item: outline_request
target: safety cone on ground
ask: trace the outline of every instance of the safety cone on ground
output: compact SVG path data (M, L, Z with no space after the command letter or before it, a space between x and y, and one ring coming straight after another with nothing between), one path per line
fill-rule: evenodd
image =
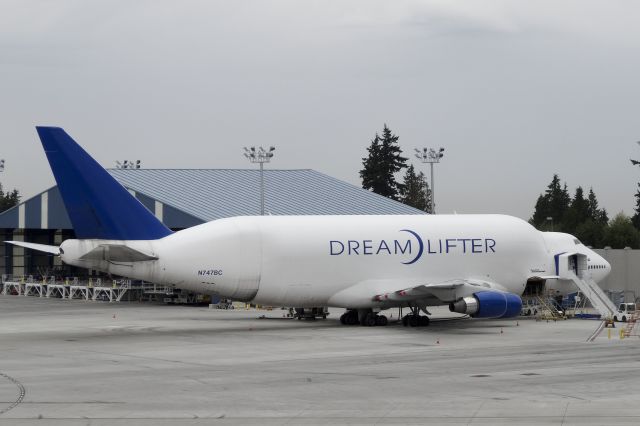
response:
M500 333L501 334L505 333L504 332L502 327Z
M440 343L440 341L438 337L436 343L437 344L439 345Z
M112 318L115 319L116 319L116 314L113 314Z

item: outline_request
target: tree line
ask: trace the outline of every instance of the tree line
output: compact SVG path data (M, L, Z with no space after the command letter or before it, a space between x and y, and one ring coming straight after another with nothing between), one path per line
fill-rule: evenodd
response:
M360 172L363 188L431 214L431 191L423 172L416 173L415 166L408 164L408 158L402 156L402 151L398 143L399 137L392 132L385 123L381 134L376 133L367 150L369 155L362 159L363 168ZM402 181L398 182L395 175L406 168Z
M533 214L529 222L538 229L544 231L552 231L569 233L575 236L586 245L596 248L609 247L613 248L640 248L640 231L636 224L640 225L640 214L637 207L635 216L631 218L622 212L613 217L610 221L606 209L600 208L594 191L591 187L586 197L582 187L578 185L572 197L569 193L566 182L562 185L558 175L554 174L551 182L543 194L539 196L536 202ZM640 190L636 195L636 199L640 200Z
M578 186L571 195L566 183L562 183L558 175L554 174L552 180L543 194L538 197L530 223L541 231L552 231L569 233L577 237L586 245L596 248L608 247L617 248L640 248L640 182L635 196L636 200L635 214L630 217L621 212L610 220L606 209L600 207L595 193L591 187L586 194L583 187ZM362 159L363 168L359 171L363 188L426 212L430 214L431 192L423 172L416 173L415 167L408 163L408 158L404 157L398 142L399 138L385 124L381 133L376 133L367 149L368 155ZM405 171L401 181L396 180L396 174Z
M18 190L15 189L6 193L3 191L3 187L0 182L0 213L1 213L16 205L20 202L20 196Z

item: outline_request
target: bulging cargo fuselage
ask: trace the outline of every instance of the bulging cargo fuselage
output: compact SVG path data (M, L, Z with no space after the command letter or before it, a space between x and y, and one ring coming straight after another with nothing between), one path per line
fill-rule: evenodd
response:
M554 254L576 248L575 240L560 234L544 234L518 218L501 215L414 215L408 216L288 216L238 217L218 220L181 231L156 240L125 241L125 245L148 255L154 260L130 262L114 261L105 256L101 259L80 259L93 248L111 242L104 240L67 240L61 246L62 261L72 265L159 283L173 284L180 288L237 300L277 306L332 306L352 308L385 308L403 304L396 300L374 299L376 295L398 289L425 284L466 280L496 290L521 295L530 277L555 275ZM469 295L478 288L458 291L450 297L458 299ZM578 249L606 264L596 253L581 245ZM450 301L426 297L427 304L442 304ZM602 278L609 271L602 270Z

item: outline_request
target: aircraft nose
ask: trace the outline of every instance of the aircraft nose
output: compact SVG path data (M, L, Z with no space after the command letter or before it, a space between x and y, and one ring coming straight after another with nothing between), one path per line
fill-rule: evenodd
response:
M605 268L605 273L604 275L605 277L608 276L611 271L611 266L609 262L604 259L601 260L604 262Z

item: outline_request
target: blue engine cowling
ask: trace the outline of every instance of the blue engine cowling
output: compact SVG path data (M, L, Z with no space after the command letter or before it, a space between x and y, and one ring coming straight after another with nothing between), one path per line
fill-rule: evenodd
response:
M481 291L483 292L474 293L472 297L466 297L450 304L449 309L453 312L467 314L475 318L508 318L518 316L522 308L522 300L518 295L511 293L507 293L495 291Z

